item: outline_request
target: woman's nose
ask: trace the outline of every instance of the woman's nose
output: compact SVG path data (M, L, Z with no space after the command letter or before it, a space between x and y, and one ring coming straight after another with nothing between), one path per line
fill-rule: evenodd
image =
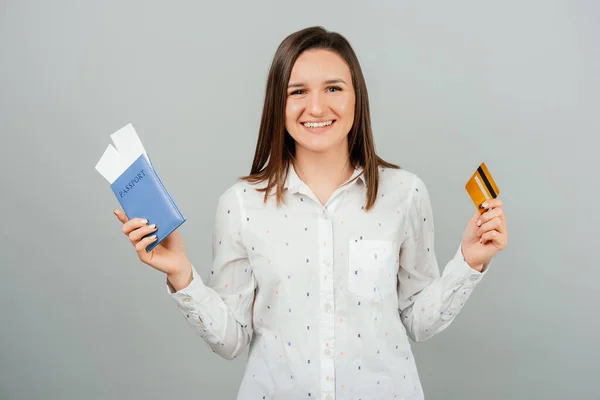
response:
M310 98L310 103L308 107L310 113L316 116L321 116L323 113L326 106L325 96L321 93L315 91Z

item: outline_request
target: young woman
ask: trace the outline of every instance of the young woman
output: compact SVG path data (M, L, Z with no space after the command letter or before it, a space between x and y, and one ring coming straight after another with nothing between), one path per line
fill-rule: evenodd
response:
M149 235L158 228L139 218L129 220L120 210L114 210L141 261L167 274L167 289L189 323L218 355L232 360L249 346L249 357L237 399L363 399L382 398L423 399L423 393L408 338L421 342L444 330L458 314L497 253L507 245L506 221L499 198L488 202L485 213L476 212L467 225L455 256L448 262L441 277L434 249L433 215L427 189L421 178L378 157L374 148L366 84L356 56L346 38L316 26L291 34L279 45L270 70L255 156L250 175L231 186L219 199L214 230L212 270L206 285L188 258L179 232L174 232L149 254L143 249L155 239Z

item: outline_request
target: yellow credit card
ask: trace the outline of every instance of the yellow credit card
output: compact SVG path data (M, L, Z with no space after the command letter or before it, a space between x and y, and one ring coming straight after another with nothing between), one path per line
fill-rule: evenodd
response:
M482 208L481 204L487 200L494 199L498 196L500 192L485 163L481 163L475 172L468 181L465 188L481 215L486 209Z

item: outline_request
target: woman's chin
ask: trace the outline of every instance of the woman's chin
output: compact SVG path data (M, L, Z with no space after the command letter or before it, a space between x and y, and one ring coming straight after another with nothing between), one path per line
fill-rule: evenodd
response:
M347 139L340 141L333 142L331 138L323 137L314 137L309 140L304 141L300 142L297 142L297 150L299 146L303 151L318 154L324 154L330 152L335 152L343 148L347 149Z

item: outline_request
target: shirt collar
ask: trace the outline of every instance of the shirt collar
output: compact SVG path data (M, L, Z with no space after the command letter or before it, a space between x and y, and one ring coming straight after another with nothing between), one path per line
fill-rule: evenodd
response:
M291 162L288 171L287 178L284 184L284 190L288 189L287 190L292 193L296 193L302 190L302 188L307 187L307 186L300 178L297 174L293 165ZM361 181L366 187L366 178L363 172L363 167L356 167L352 175L347 181L351 181L357 177L357 181Z

